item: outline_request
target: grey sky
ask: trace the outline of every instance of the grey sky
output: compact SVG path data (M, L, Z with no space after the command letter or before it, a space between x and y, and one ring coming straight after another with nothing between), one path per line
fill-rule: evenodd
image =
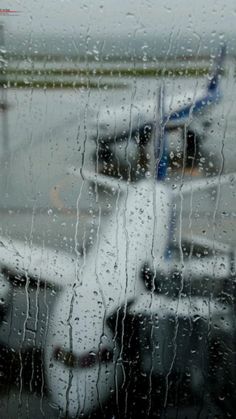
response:
M217 36L222 33L229 35L236 33L236 4L235 0L128 0L45 0L7 0L0 3L2 8L13 8L21 11L20 16L5 16L1 18L10 33L44 34L49 33L72 35L86 34L102 36L112 34L117 35L149 35L153 33L160 34L172 33L182 35L187 35L194 32L196 37L206 33L210 35L213 31L217 31Z

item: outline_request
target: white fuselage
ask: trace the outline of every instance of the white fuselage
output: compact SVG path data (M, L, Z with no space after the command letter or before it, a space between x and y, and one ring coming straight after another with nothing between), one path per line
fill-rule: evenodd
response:
M98 230L96 243L84 260L79 261L76 278L73 279L72 284L66 287L57 300L50 328L46 353L46 362L49 386L54 400L64 412L74 416L80 412L88 413L109 397L111 389L115 390L120 375L115 361L107 363L96 363L92 366L83 368L78 363L76 368L70 368L61 361L55 360L55 349L60 348L61 352L73 353L73 359L80 359L90 352L97 353L105 349L112 350L115 358L119 358L119 351L115 338L105 322L110 315L133 301L142 294L145 290L141 275L141 269L147 261L151 267L161 267L164 263L164 257L167 243L169 222L171 207L171 202L167 188L160 183L149 181L144 181L137 184L127 184L121 191L116 193L116 209L107 217L104 229Z

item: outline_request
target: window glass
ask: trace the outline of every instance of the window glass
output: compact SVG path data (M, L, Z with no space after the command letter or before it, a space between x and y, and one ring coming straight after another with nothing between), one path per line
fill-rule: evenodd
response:
M59 0L11 2L7 0L0 7L0 350L0 417L5 418L161 418L233 418L235 407L235 228L235 158L235 35L236 8L233 1L213 0L191 3L186 0L86 1Z

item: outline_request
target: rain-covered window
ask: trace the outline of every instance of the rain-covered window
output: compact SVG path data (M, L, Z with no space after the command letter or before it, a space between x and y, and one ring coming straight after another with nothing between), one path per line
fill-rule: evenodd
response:
M230 0L200 0L196 3L185 0L147 0L39 1L27 0L11 2L7 0L0 7L0 341L0 418L103 418L107 419L146 418L235 418L236 357L235 353L236 205L235 80L236 4Z

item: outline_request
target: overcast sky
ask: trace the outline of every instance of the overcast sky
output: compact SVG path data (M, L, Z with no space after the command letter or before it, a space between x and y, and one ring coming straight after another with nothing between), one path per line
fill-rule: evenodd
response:
M112 33L116 35L123 34L139 35L156 33L164 34L174 32L182 35L195 32L197 37L205 33L217 32L217 36L221 34L236 34L236 0L230 0L123 0L34 0L4 0L0 2L2 8L16 9L21 12L19 16L2 16L1 19L11 33L43 34L50 33L70 35L88 34L93 35L106 36Z

